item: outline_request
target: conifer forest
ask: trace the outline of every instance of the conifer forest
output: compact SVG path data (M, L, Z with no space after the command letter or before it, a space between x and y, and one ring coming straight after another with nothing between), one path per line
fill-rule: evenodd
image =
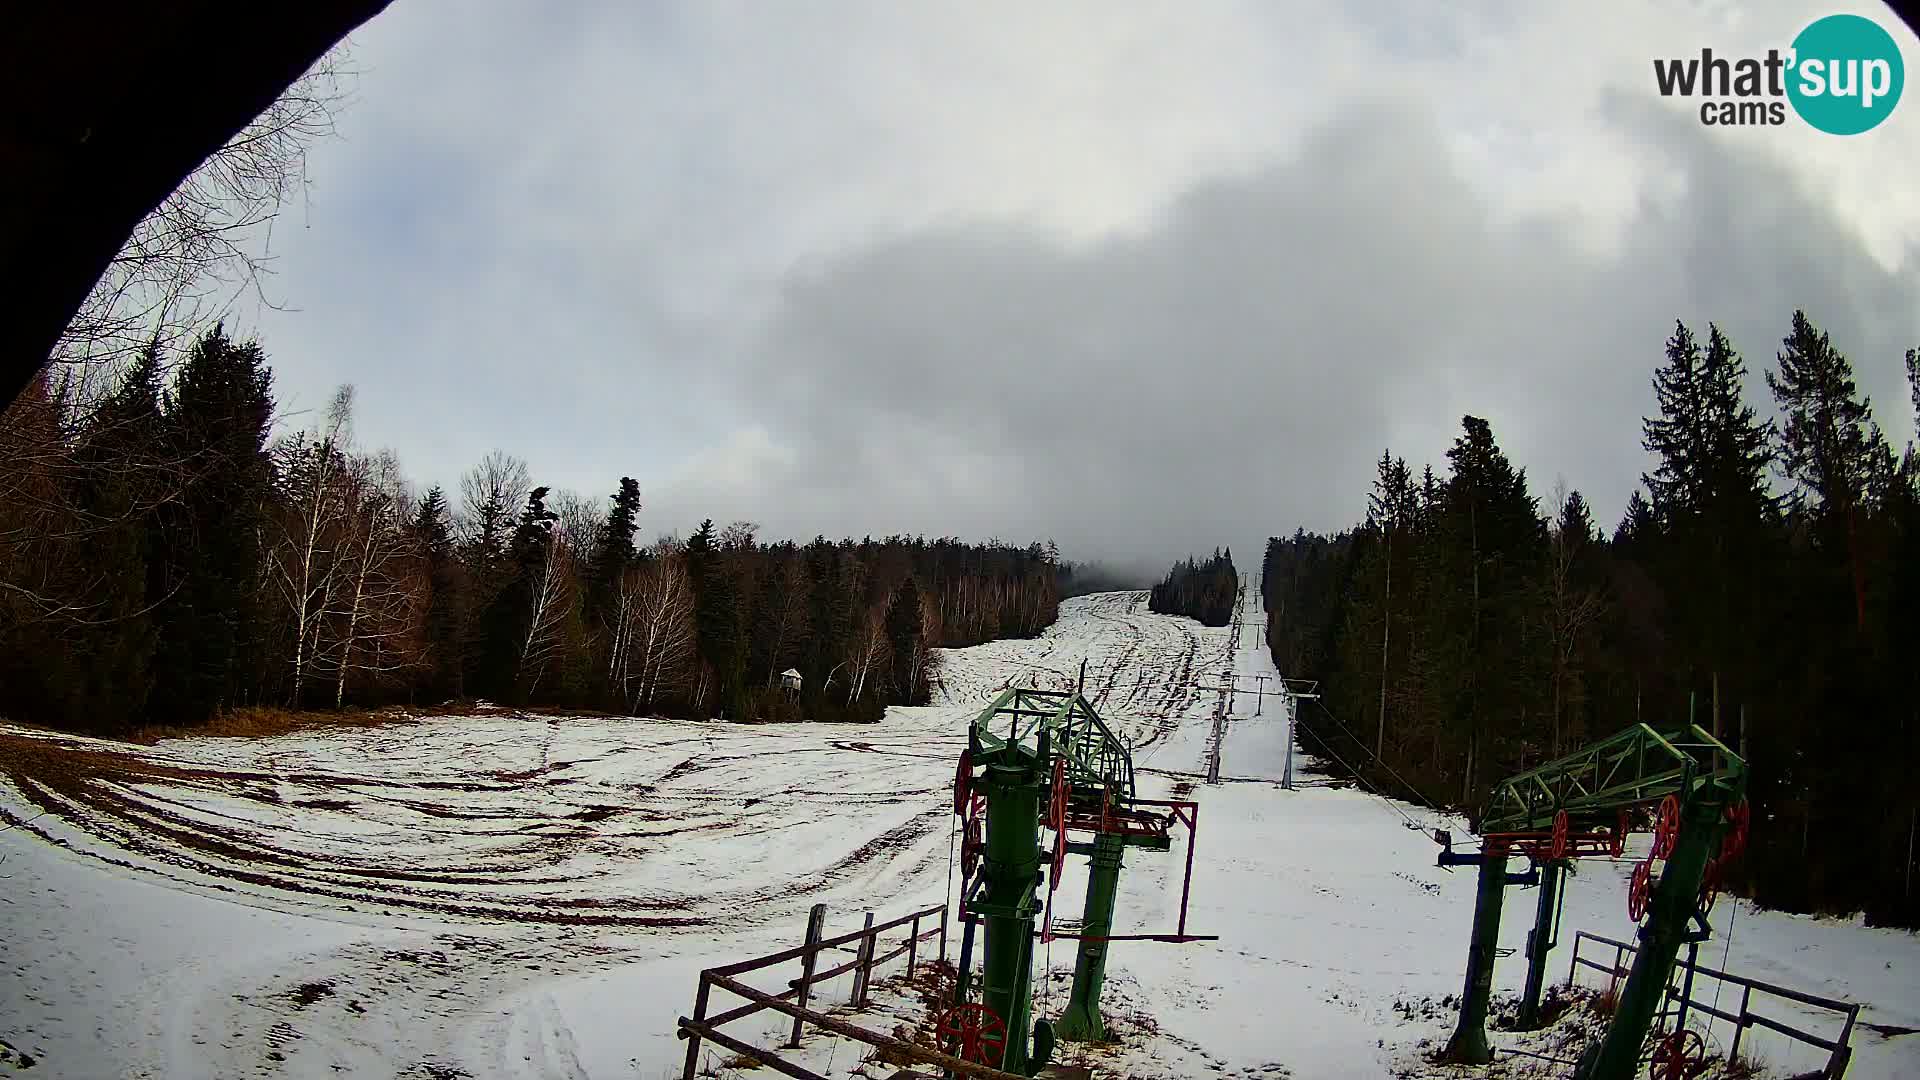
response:
M760 542L751 523L703 524L690 536L639 544L644 499L635 478L599 499L540 486L521 460L497 450L464 474L457 491L413 490L395 456L353 444L353 391L344 388L316 426L275 436L272 373L262 346L212 329L177 358L150 347L106 393L82 403L75 388L43 374L11 405L0 437L0 713L89 734L117 734L146 723L190 728L237 706L312 708L478 700L653 715L734 719L874 720L889 704L927 703L939 679L934 649L1036 635L1051 623L1073 570L1050 544L1021 547L916 537Z
M1329 536L1299 531L1270 540L1263 562L1270 645L1279 671L1322 679L1323 702L1301 704L1302 747L1332 754L1399 796L1467 809L1490 783L1641 720L1663 731L1690 719L1745 755L1754 767L1755 844L1739 883L1761 904L1798 911L1859 912L1882 924L1920 926L1920 897L1910 871L1920 814L1920 609L1920 456L1885 439L1849 362L1805 313L1796 311L1764 375L1765 403L1750 397L1751 371L1739 348L1717 328L1676 325L1652 380L1660 412L1644 419L1641 440L1653 464L1617 525L1596 522L1579 490L1543 491L1502 451L1487 420L1467 415L1440 469L1382 452L1363 521ZM1894 405L1920 411L1920 351L1903 358L1914 399Z

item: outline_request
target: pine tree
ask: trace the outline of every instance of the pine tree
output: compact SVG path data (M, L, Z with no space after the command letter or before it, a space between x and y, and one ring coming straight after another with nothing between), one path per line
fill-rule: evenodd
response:
M707 518L687 543L688 570L693 583L698 652L716 684L709 688L712 699L734 719L746 719L743 674L745 661L737 593L716 541L714 522ZM700 700L695 706L704 710L707 704Z
M1660 531L1657 515L1649 501L1641 490L1636 489L1631 494L1624 514L1614 533L1613 542L1624 548L1631 548L1650 543L1658 539Z
M613 505L592 546L592 556L587 571L587 604L589 617L597 625L606 624L618 593L619 583L627 568L636 562L637 556L634 539L641 502L638 482L630 477L622 477L618 492L611 497Z
M424 573L429 591L423 635L426 647L426 696L437 701L464 697L463 661L466 615L464 583L454 546L447 503L441 488L437 484L429 489L416 511L413 528L424 560Z
M1654 511L1668 526L1696 511L1702 485L1700 477L1705 450L1701 349L1689 328L1677 321L1675 333L1667 342L1666 364L1655 372L1654 384L1661 417L1643 419L1643 447L1662 459L1653 473L1641 476Z
M1453 468L1446 489L1442 543L1453 553L1455 590L1465 592L1439 609L1458 611L1460 639L1466 650L1460 674L1463 681L1455 706L1459 729L1466 736L1466 759L1462 772L1462 800L1470 799L1481 779L1526 754L1525 720L1508 720L1545 713L1538 690L1542 685L1547 652L1526 635L1528 606L1539 584L1546 547L1545 525L1527 488L1524 471L1515 468L1498 447L1488 421L1470 415L1463 418L1463 432L1446 454Z
M920 664L923 654L921 591L910 573L893 594L886 618L886 630L893 660L893 701L902 704L925 704L927 689L921 678Z
M155 546L155 508L163 498L168 478L162 461L161 356L157 343L148 345L114 391L90 418L77 453L79 473L73 500L86 534L88 562L98 576L88 621L72 645L68 715L77 726L114 734L134 722L146 706L153 679L152 659L159 642L151 605L161 597L149 597L149 577L160 554Z
M165 417L163 443L169 458L190 471L180 497L162 508L159 519L164 565L157 618L160 642L151 710L163 719L199 723L257 691L249 678L260 670L263 649L259 585L263 562L260 539L271 494L271 466L265 447L272 414L271 375L258 344L233 341L217 326L197 341L180 371Z
M1657 471L1643 478L1654 497L1652 505L1662 527L1660 545L1644 553L1673 603L1681 634L1680 645L1688 662L1706 676L1714 732L1722 732L1723 682L1728 673L1744 667L1753 613L1753 583L1758 573L1763 533L1776 509L1765 483L1771 459L1771 429L1744 400L1745 363L1717 325L1710 325L1709 341L1703 355L1684 324L1679 324L1668 344L1667 362L1654 376L1662 416L1643 420L1644 448L1661 456Z
M1813 326L1802 311L1795 311L1791 330L1777 356L1778 371L1767 372L1767 382L1785 419L1779 441L1780 466L1788 479L1815 502L1813 509L1827 541L1843 554L1851 575L1857 629L1866 630L1866 559L1862 544L1863 516L1883 493L1891 474L1891 454L1872 415L1870 401L1858 394L1850 362L1831 345L1828 335Z
M488 608L481 622L483 664L478 678L473 680L477 692L498 701L520 703L523 688L522 667L529 628L536 616L541 573L553 549L552 524L558 517L544 505L550 489L541 485L530 492L508 548L508 578Z

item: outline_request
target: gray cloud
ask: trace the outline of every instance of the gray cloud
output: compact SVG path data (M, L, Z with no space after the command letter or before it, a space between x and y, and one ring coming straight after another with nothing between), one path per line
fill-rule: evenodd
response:
M1761 377L1796 305L1835 334L1896 433L1907 430L1899 354L1920 339L1911 271L1886 272L1837 216L1770 159L1707 139L1696 124L1621 100L1611 121L1642 145L1679 192L1642 202L1611 253L1587 249L1569 217L1506 218L1453 167L1431 117L1412 105L1375 103L1344 108L1286 161L1185 192L1143 231L1079 246L1014 223L988 222L921 229L791 276L738 389L770 440L741 450L734 482L697 470L667 495L792 531L962 531L1054 537L1073 551L1127 558L1254 544L1268 533L1336 527L1357 519L1381 448L1438 465L1463 413L1483 414L1543 495L1560 476L1615 519L1644 465L1638 418L1653 408L1649 379L1673 320L1718 321L1748 356L1755 402L1767 407Z
M1884 180L1920 166L1911 122L1845 142L1795 128L1713 132L1652 100L1649 56L1765 48L1824 10L1788 0L1732 11L1697 5L1628 5L1602 19L1550 4L1368 10L1216 0L1202 4L864 3L801 11L725 2L523 9L480 20L446 0L409 0L372 23L355 58L366 74L340 140L314 148L312 204L275 236L288 311L257 318L290 408L322 408L336 382L359 384L362 440L398 448L412 476L446 484L494 445L527 457L541 482L604 496L624 473L641 479L647 532L687 531L703 517L756 519L773 535L913 532L1059 540L1071 553L1156 561L1230 542L1246 562L1266 534L1354 521L1381 447L1438 464L1465 411L1486 415L1543 492L1561 475L1614 518L1641 468L1637 419L1653 406L1647 381L1673 319L1719 320L1748 354L1756 391L1792 308L1803 304L1852 356L1891 433L1908 432L1897 357L1920 338L1912 302L1920 194Z

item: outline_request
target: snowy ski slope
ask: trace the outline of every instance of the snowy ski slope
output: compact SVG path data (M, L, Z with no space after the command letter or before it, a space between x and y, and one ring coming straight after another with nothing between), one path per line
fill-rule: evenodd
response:
M1462 826L1324 779L1299 762L1300 788L1278 788L1287 732L1275 699L1236 696L1223 748L1223 784L1203 784L1217 673L1274 673L1261 642L1256 583L1241 612L1243 636L1149 613L1142 593L1072 599L1044 637L949 652L937 701L864 726L749 726L505 714L333 730L262 740L198 739L137 748L0 728L0 810L22 824L0 833L0 1039L35 1059L32 1077L656 1078L679 1074L673 1018L688 1010L698 969L793 944L812 902L828 903L834 928L940 901L952 884L950 783L967 722L1005 685L1071 686L1084 659L1088 697L1134 746L1144 795L1193 794L1202 804L1189 930L1223 936L1216 944L1116 943L1107 999L1128 1042L1093 1057L1111 1076L1470 1076L1424 1064L1421 1043L1446 1037L1453 1013L1436 1002L1459 989L1474 882L1433 866L1434 844L1408 824ZM1863 1018L1890 1030L1920 1027L1920 947L1912 935L1737 909L1726 963L1735 971L1874 1005ZM1169 931L1176 919L1185 839L1169 853L1129 855L1116 933ZM1587 863L1570 884L1564 927L1628 938L1622 863ZM1853 1078L1920 1076L1920 1036L1859 1032ZM1068 941L1042 952L1041 1015L1058 1013L1074 957ZM1814 1066L1815 1056L1761 1033L1758 1049L1779 1074ZM1531 893L1510 895L1502 945L1518 948L1531 920ZM860 1056L822 1043L808 1064L845 1076ZM1061 888L1071 917L1085 882L1075 859ZM1516 1058L1497 1075L1559 1075L1557 1067ZM1502 959L1496 986L1517 991L1523 961ZM1718 965L1728 942L1719 935L1701 954Z

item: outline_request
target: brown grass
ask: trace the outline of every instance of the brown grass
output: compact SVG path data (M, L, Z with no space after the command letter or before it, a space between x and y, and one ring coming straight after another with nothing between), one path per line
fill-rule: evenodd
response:
M397 709L296 710L269 706L250 706L225 711L201 726L143 725L130 731L124 741L144 745L152 745L166 739L201 737L228 738L261 738L320 728L363 727L412 722L416 716Z

